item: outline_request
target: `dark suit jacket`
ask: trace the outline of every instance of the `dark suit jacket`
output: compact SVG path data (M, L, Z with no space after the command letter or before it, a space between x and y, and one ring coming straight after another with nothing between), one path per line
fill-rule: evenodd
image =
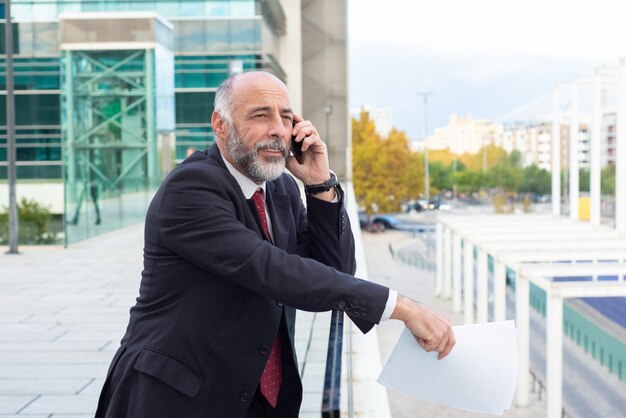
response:
M243 417L257 386L271 346L280 326L287 331L282 349L284 382L290 382L289 416L297 417L302 392L293 345L294 337L295 309L319 312L342 308L362 331L366 332L380 320L388 295L388 288L355 278L354 242L343 203L330 203L309 197L305 211L295 180L286 174L267 184L267 203L272 222L275 246L265 240L252 202L245 199L238 184L226 169L217 146L195 153L169 175L158 190L148 210L145 227L144 267L137 304L131 309L129 325L111 365L99 401L97 417L123 418Z

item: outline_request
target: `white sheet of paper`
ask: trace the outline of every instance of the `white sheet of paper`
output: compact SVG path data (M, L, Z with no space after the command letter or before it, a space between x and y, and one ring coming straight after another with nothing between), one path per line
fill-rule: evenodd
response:
M517 331L513 321L506 321L453 327L456 340L456 344L451 353L442 360L438 360L436 352L427 353L422 349L408 330L404 330L380 376L378 382L386 386L426 400L469 411L500 415L511 406L515 392L518 372L518 354Z

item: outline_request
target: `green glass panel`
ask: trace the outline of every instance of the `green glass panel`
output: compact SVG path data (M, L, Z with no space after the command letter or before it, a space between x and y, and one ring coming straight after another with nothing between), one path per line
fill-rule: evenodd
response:
M57 94L41 94L39 95L15 95L15 119L17 125L60 125L60 96Z
M214 94L213 92L193 92L189 93L176 93L176 124L185 123L210 123L213 110Z

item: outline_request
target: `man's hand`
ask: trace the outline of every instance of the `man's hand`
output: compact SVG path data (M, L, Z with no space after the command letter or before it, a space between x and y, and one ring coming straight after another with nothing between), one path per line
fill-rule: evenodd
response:
M392 319L397 319L402 320L424 350L428 352L435 351L439 353L438 359L442 359L448 355L454 346L456 342L452 328L449 321L422 304L402 295L398 295L397 304L391 316Z
M302 141L302 150L305 156L303 164L299 164L293 156L290 156L287 161L287 168L292 174L306 185L310 185L321 184L330 178L328 151L326 145L319 136L318 132L311 122L307 120L303 120L301 116L294 114L294 126L292 130L292 135L296 137L297 142ZM321 193L314 196L329 201L333 199L335 195L333 190L325 193Z

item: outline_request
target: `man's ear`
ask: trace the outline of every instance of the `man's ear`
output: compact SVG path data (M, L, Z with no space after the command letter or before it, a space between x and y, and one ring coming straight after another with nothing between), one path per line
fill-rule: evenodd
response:
M227 133L229 128L227 123L223 117L221 116L219 112L215 111L212 114L211 122L214 133L216 137L221 138L227 138Z

